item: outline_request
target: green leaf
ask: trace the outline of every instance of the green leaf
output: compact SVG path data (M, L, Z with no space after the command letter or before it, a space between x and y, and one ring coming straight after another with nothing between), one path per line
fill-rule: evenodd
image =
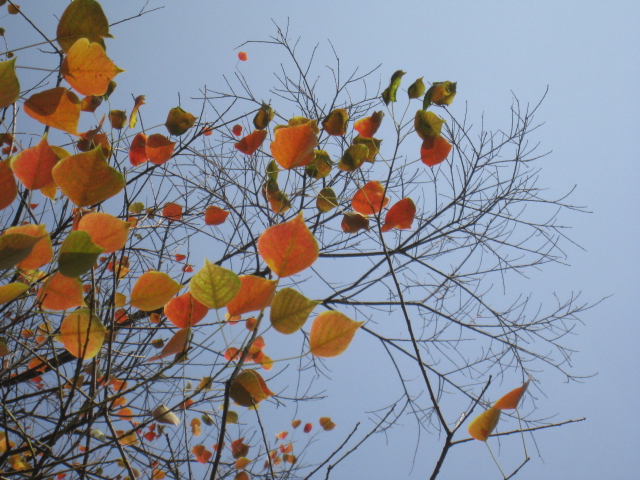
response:
M35 236L22 233L8 233L0 237L0 270L10 269L29 256L35 245L44 235L39 236Z
M420 97L424 94L426 87L423 81L423 76L414 82L408 89L408 93L409 99L416 99Z
M94 0L73 0L65 10L62 15L58 24L57 31L57 40L65 54L79 38L87 38L91 42L99 43L105 49L103 38L113 38L109 33L109 23L104 13L100 4Z
M0 62L0 109L6 108L18 100L20 92L20 85L15 70L15 64L16 58L4 62Z
M270 321L275 330L284 334L292 334L299 330L304 324L313 310L320 302L310 300L296 290L287 287L279 291L275 296L272 302L270 313Z
M180 136L187 132L194 124L196 120L195 116L179 107L173 107L169 113L165 125L171 135Z
M381 96L386 106L391 102L396 102L396 98L397 90L399 87L403 76L406 72L398 70L392 75L389 86L384 90Z
M241 288L241 282L238 276L233 272L218 266L205 259L205 264L191 279L189 285L190 291L192 295L196 300L210 308L217 309L224 307L234 298Z
M338 206L338 201L335 193L333 189L328 187L322 189L319 193L317 197L316 205L318 209L321 213L325 213L330 211Z
M58 267L61 274L67 277L73 278L78 277L91 269L97 260L98 257L104 250L93 243L88 233L83 231L71 231L61 246L58 262Z

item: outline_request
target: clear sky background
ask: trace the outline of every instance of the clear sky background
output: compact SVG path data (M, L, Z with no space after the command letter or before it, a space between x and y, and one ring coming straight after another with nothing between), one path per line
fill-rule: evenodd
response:
M564 222L574 227L568 235L582 247L568 249L570 267L554 266L533 273L529 282L517 284L541 302L554 302L553 293L563 297L580 290L586 301L611 296L582 317L584 323L567 342L577 352L572 359L576 374L598 374L582 383L564 384L557 376L540 374L545 396L535 391L543 415L557 415L556 421L587 416L587 421L536 435L540 456L530 441L532 460L519 478L633 479L638 477L640 367L638 220L640 165L637 115L640 109L640 2L634 1L366 1L260 1L150 0L147 7L164 6L161 10L112 28L117 40L108 42L109 56L127 72L117 77L119 93L147 96L142 118L163 118L180 96L184 109L197 113L200 103L192 99L203 86L223 88L222 75L232 76L237 67L253 85L272 86L278 65L268 47L253 44L243 47L250 60L238 65L235 48L247 40L263 40L275 33L274 21L283 27L289 21L291 38L299 37L302 54L320 43L319 63L331 63L330 40L339 56L345 73L358 67L364 71L383 64L377 76L384 85L395 70L404 69L411 80L424 75L428 81L458 80L458 94L451 111L462 112L467 104L470 118L479 120L482 114L489 129L508 125L512 94L525 103L537 103L548 87L549 91L536 119L545 123L535 134L541 150L553 152L543 160L542 184L558 195L578 186L570 198L572 204L585 206L593 213L564 215ZM412 471L415 434L400 430L373 440L336 472L336 478L425 478L431 473L434 453L430 438L422 442ZM447 461L441 478L501 478L484 446L478 442L455 450ZM146 2L139 0L102 1L111 22L136 14ZM352 391L333 392L335 405L325 407L346 433L352 420L346 413ZM336 372L336 384L358 382L345 371ZM501 460L506 469L521 459L502 455ZM23 0L23 9L35 11L40 3ZM18 19L3 19L3 25L17 25ZM61 13L68 2L55 0Z

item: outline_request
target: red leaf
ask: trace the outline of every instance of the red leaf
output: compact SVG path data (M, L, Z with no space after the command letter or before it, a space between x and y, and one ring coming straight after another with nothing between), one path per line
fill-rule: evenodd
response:
M441 163L446 159L452 148L452 146L445 138L440 135L433 138L428 137L423 141L420 152L422 162L426 164L427 166L432 167Z
M238 59L241 61L246 61L248 60L248 56L246 52L239 52L238 55Z
M205 225L219 225L225 222L229 212L222 209L216 206L208 206L205 211Z
M233 135L238 136L239 136L242 134L243 128L241 125L237 124L232 128L232 131Z
M382 233L388 231L394 228L403 229L410 229L416 214L416 207L413 201L409 198L404 198L392 206L389 210L386 215L384 224L381 229Z
M267 130L256 130L250 134L246 136L238 142L234 144L234 147L241 152L247 155L251 155L257 151L260 147L264 141L267 135Z

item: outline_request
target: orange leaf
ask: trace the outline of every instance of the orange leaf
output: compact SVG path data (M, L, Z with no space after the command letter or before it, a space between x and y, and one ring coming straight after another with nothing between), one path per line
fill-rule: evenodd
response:
M369 219L359 213L353 212L349 212L344 214L343 219L341 223L341 227L344 233L355 233L362 229L369 230Z
M257 247L259 253L270 269L280 277L287 277L300 272L314 263L318 256L319 251L317 241L306 225L301 212L288 222L270 227L261 234L258 240Z
M123 175L108 164L105 159L101 146L91 151L70 156L58 162L52 171L54 180L63 192L76 206L81 207L97 204L114 196L124 188L125 183Z
M441 163L446 159L452 148L452 146L441 134L433 138L428 138L423 141L420 152L422 162L428 166L432 167Z
M370 215L378 213L386 206L389 201L389 197L383 197L385 188L379 181L371 181L357 191L352 200L352 206L354 210L363 215Z
M131 113L129 123L129 129L133 129L137 123L137 115L139 110L141 106L145 104L144 99L145 101L145 95L140 95L135 98L134 102L134 106Z
M161 165L167 162L172 156L174 151L175 143L171 141L163 135L158 133L148 136L146 144L145 151L149 161L157 165Z
M147 139L146 135L142 133L138 133L131 142L129 153L129 159L132 166L137 166L142 164L149 160L146 150Z
M116 430L116 434L119 438L118 437L118 442L119 444L124 446L131 445L138 445L139 443L135 432L130 433L126 435L124 435L124 431L120 430Z
M238 470L244 470L251 462L252 461L245 457L241 457L236 460L234 467Z
M242 51L237 54L239 60L244 62L248 60L248 56L246 52Z
M263 400L275 394L270 391L262 377L255 370L244 370L239 374L231 385L229 392L232 399L239 405L247 407L251 407Z
M163 208L162 215L170 222L176 221L182 219L183 210L182 206L175 203L166 203Z
M372 138L375 134L380 126L384 115L384 111L379 111L374 113L369 117L363 118L355 122L354 129L359 133L361 137L368 138Z
M314 159L314 148L318 145L317 128L317 121L310 121L301 125L284 127L276 129L274 135L275 139L271 142L270 147L273 158L283 169L289 169L310 164Z
M511 391L503 396L494 404L494 408L502 410L507 409L516 409L520 401L527 389L530 382L530 377L522 386L515 389Z
M229 214L229 212L222 209L216 206L208 206L205 211L205 225L219 225L225 222L226 219Z
M204 445L198 445L191 448L191 453L195 455L196 459L199 463L206 464L210 460L212 456L212 452L208 451Z
M171 299L174 295L178 293L182 286L169 277L166 273L155 271L150 271L143 274L136 282L131 292L130 299L130 303L132 307L145 311L152 311L165 306Z
M277 285L277 281L267 279L251 275L240 275L241 286L240 290L234 298L226 306L230 316L241 315L253 311L261 310L270 305Z
M416 214L416 207L413 201L408 197L399 201L390 208L385 217L385 222L381 229L382 233L388 231L394 228L403 229L410 229Z
M200 436L201 432L201 423L200 419L196 418L193 418L190 423L191 429L194 436L196 437Z
M241 139L240 141L234 144L234 147L241 152L247 155L251 155L257 151L260 147L264 141L267 135L267 130L255 130L250 134Z
M346 132L346 127L348 120L349 116L346 110L341 108L333 110L322 122L323 129L330 135L337 136L343 136Z
M129 230L132 224L119 219L109 214L100 212L93 212L83 216L79 222L77 229L88 233L94 243L103 249L105 253L112 253L124 247L128 238Z
M164 314L177 328L186 328L195 325L205 317L210 309L192 297L191 292L187 292L182 295L173 298L164 306Z
M159 355L151 357L146 361L151 362L172 355L177 355L187 351L191 334L191 328L185 328L178 331L165 345Z
M0 210L9 207L17 195L17 186L16 181L8 160L0 161Z
M129 408L128 407L120 409L117 413L118 417L122 420L129 421L134 417L133 411Z
M41 302L41 307L46 310L66 310L71 308L85 305L82 284L79 278L70 278L63 275L58 272L48 279L40 288L38 294L38 301Z
M332 357L337 356L344 352L351 342L356 332L364 322L357 322L352 320L342 313L335 311L325 311L318 315L314 321L311 329L309 342L310 344L310 350L313 355L320 357Z
M105 94L110 81L123 70L117 67L107 56L103 46L98 43L91 42L86 38L81 38L74 42L71 48L69 49L61 67L61 72L65 79L78 93L88 96L94 95L101 96Z
M51 239L46 230L45 225L34 225L30 224L7 228L4 234L19 233L41 238L35 244L29 255L17 264L17 267L24 270L37 269L49 263L53 258L53 251Z
M500 418L501 410L495 407L491 407L476 417L468 426L468 432L475 440L486 441L495 428Z
M334 422L332 421L330 417L322 417L319 419L319 423L323 430L328 431L333 430L336 426Z
M291 422L291 424L292 428L296 429L301 424L301 420L297 419Z
M59 340L64 346L67 351L77 358L81 358L85 360L95 357L99 352L105 339L106 333L106 329L98 317L85 308L82 308L72 313L63 319L60 328Z
M42 188L49 184L53 181L52 170L58 161L58 157L50 147L47 140L47 134L45 133L38 144L21 152L13 158L11 166L15 175L27 189L34 190Z
M33 95L25 102L23 107L26 114L45 125L64 131L73 135L77 135L77 127L80 115L81 107L80 101L76 95L63 87L57 87Z
M244 437L242 437L232 442L231 443L231 449L233 458L236 459L247 456L250 448L251 447L243 442Z

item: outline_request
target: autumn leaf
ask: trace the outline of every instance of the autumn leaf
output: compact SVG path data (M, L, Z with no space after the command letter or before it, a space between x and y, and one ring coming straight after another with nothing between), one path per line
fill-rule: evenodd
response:
M34 235L29 232L16 232L14 233L6 233L0 236L0 270L5 270L13 267L29 256L35 246L43 236L39 234Z
M231 385L229 392L231 399L239 405L247 407L251 407L263 400L275 394L270 391L262 377L254 370L243 370L236 378Z
M353 338L356 332L364 322L357 322L352 320L345 315L339 312L331 310L323 312L317 316L312 325L309 340L310 350L313 355L320 357L334 357L339 355L347 349Z
M164 307L164 314L177 328L185 328L193 326L206 317L209 308L199 302L192 296L189 291L179 296L172 298Z
M320 302L310 300L300 293L292 288L286 287L279 291L275 296L271 305L270 314L270 321L275 330L284 334L291 334L301 329L310 314Z
M316 202L316 206L321 213L326 213L330 211L338 206L338 201L336 195L334 191L331 187L325 187L318 194Z
M152 417L155 421L159 423L168 425L177 426L180 424L180 418L171 411L162 403L152 411Z
M476 417L468 426L468 432L474 439L487 442L486 441L495 428L500 418L501 410L495 407L491 407Z
M277 285L277 281L271 280L256 276L250 275L241 275L239 278L241 282L241 287L238 293L227 305L228 314L232 316L239 315L253 311L257 311L262 310L270 305Z
M495 403L493 407L501 410L510 409L516 409L520 401L527 389L529 385L531 378L529 378L522 386L515 389L511 391L503 396Z
M259 149L267 135L267 130L255 130L255 131L241 139L240 141L234 144L234 147L241 152L247 155L252 155Z
M210 308L217 309L224 307L235 297L240 290L242 284L238 276L233 272L218 266L205 259L205 264L191 279L189 285L190 292L196 300Z
M126 127L127 115L125 111L117 109L109 111L108 117L112 128L116 130L120 130Z
M423 80L423 77L419 77L407 90L409 99L416 99L422 96L425 92L426 87Z
M112 253L124 247L128 239L131 223L122 220L109 214L101 212L93 212L83 216L80 220L77 227L78 230L87 232L95 244L104 250L104 253Z
M340 136L345 135L346 131L347 121L348 123L349 116L346 110L342 108L338 108L333 110L322 122L323 129L330 135L336 136Z
M284 126L274 131L274 141L271 142L270 149L273 157L280 167L284 169L289 169L310 164L314 159L314 150L318 143L317 130L317 121L310 121L299 125L291 126Z
M434 138L428 138L423 141L420 152L422 162L426 165L430 167L436 166L444 161L452 149L452 146L443 136L439 135Z
M52 171L54 181L68 198L78 207L84 207L100 203L118 194L124 187L125 183L123 175L107 163L103 154L101 146L88 152L72 155L59 161Z
M361 137L366 138L372 138L375 134L380 126L384 116L384 111L378 111L373 113L370 117L366 117L356 121L354 125L354 129L358 132Z
M145 311L152 311L165 306L179 291L182 287L179 283L175 282L170 276L165 273L157 271L149 271L140 276L132 288L130 296L130 303L132 307Z
M142 164L149 160L149 158L146 151L147 137L144 133L138 133L132 140L130 146L129 155L129 159L132 166L137 166Z
M169 112L165 125L171 135L180 136L187 132L194 124L197 118L190 113L185 111L180 107L174 107Z
M343 171L352 172L360 168L369 156L369 149L366 145L360 144L353 144L345 150L338 164L338 168Z
M401 82L402 77L406 72L398 70L392 75L389 86L384 90L381 96L386 106L391 102L396 102L396 98L397 90Z
M104 48L104 43L103 38L112 38L109 32L109 23L99 3L94 0L74 0L64 11L58 23L57 30L57 40L63 51L67 53L74 43L80 38L85 38L92 42L96 42Z
M229 212L220 208L216 206L208 206L205 211L205 224L214 226L223 224L229 214Z
M368 147L368 153L366 156L365 161L370 163L374 163L376 155L379 153L382 140L374 138L366 138L359 135L353 139L352 144L355 145L362 145Z
M85 360L95 357L99 352L105 339L106 333L106 329L98 317L85 308L82 308L72 313L63 319L60 328L59 341L64 345L65 349L75 357Z
M206 449L205 445L195 445L191 450L191 454L195 455L196 459L199 463L206 464L210 460L212 456L212 452Z
M379 181L370 181L357 191L352 200L352 206L355 211L363 215L372 215L381 211L389 202L389 198L384 196L384 187Z
M246 52L242 51L243 52L238 52L238 54L237 55L239 60L244 62L248 60L248 56Z
M31 224L26 224L8 228L4 234L17 233L23 233L39 238L28 256L22 260L17 265L18 268L25 270L37 269L49 263L53 258L53 251L51 239L44 224L35 225Z
M0 286L0 305L10 302L29 290L30 286L26 284L17 282L13 282Z
M407 197L399 201L390 208L385 217L384 223L381 229L382 232L386 232L392 230L393 228L402 229L410 229L416 214L416 206L412 199Z
M266 129L268 125L273 118L275 113L271 106L263 102L260 108L254 117L253 121L254 127L258 130L262 130Z
M94 95L101 96L106 93L109 83L115 76L124 71L116 66L108 57L102 45L98 43L92 43L86 38L79 38L70 48L61 66L61 72L66 81L80 94L88 96Z
M184 328L179 330L174 335L164 346L161 351L160 354L149 358L146 362L150 362L164 358L168 356L181 354L187 350L191 336L191 328Z
M194 437L197 437L201 435L201 424L202 424L201 420L197 418L193 418L190 423L191 430Z
M232 131L233 135L235 136L239 136L242 134L243 128L241 125L237 124L233 126Z
M331 171L333 164L327 152L323 150L314 150L314 157L312 162L305 167L305 171L308 176L315 179L323 178L327 176Z
M446 82L434 82L430 88L428 89L423 102L423 109L426 110L431 104L442 105L451 105L456 94L457 90L457 82L444 81Z
M432 139L441 134L442 125L446 122L431 111L419 110L416 113L414 120L414 126L416 131L422 140Z
M326 431L330 431L334 429L337 425L332 421L330 417L320 417L319 422L320 426Z
M81 106L80 101L76 95L63 87L57 87L34 94L24 103L23 107L26 114L43 124L63 131L77 136L77 128L81 110Z
M20 92L20 85L16 73L15 63L16 59L15 58L0 63L0 109L3 109L13 104L18 100Z
M167 162L172 157L175 146L175 142L172 142L163 135L158 133L150 135L147 139L145 149L146 155L151 163L157 165L161 165Z
M93 267L99 256L104 250L93 243L89 234L84 231L71 231L65 239L60 248L58 259L58 266L59 272L68 277L75 278L80 276L88 271Z
M232 458L236 459L247 456L249 452L250 446L244 443L244 436L231 442L231 448Z
M163 206L162 215L164 217L170 222L178 221L182 219L183 211L182 206L172 202L168 202Z
M59 272L57 272L46 280L46 281L40 288L37 296L38 302L41 302L41 307L46 310L66 310L76 307L85 306L82 283L79 278L72 278L65 276Z
M17 196L17 185L16 180L10 165L10 160L3 161L0 161L0 210L4 209L11 205Z
M301 212L290 221L270 227L262 233L257 242L257 248L260 255L274 273L280 277L288 277L304 270L314 263L318 256L319 252L317 241L306 225Z
M355 233L362 229L369 230L369 219L359 213L355 212L348 212L343 215L343 219L341 223L341 227L344 233Z
M138 112L141 106L145 104L145 95L140 95L135 98L134 102L134 106L131 113L129 123L129 129L133 129L137 124L137 120ZM146 140L146 135L145 138Z

